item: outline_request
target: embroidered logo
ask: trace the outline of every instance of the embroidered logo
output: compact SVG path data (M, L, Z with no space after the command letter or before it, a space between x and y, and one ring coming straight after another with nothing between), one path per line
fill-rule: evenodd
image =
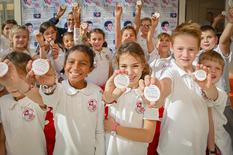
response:
M144 112L145 110L141 102L139 100L136 104L136 109L135 107L136 112L140 114Z
M22 113L24 119L28 121L30 121L34 119L35 117L35 113L34 109L27 107L25 107Z
M92 112L94 112L96 110L97 106L97 101L94 99L92 99L88 101L88 110Z

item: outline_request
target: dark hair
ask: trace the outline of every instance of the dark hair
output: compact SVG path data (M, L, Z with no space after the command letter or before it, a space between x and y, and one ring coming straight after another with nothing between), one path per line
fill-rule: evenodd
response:
M28 54L21 52L14 51L6 55L3 59L3 60L8 59L10 61L15 65L17 69L21 70L25 73L27 73L26 68L27 64L29 60L32 60L31 56Z
M39 28L39 32L41 32L43 34L49 27L53 27L56 32L57 30L56 26L52 23L48 21L45 21L47 22L43 22L40 26Z
M75 46L68 50L68 51L65 58L65 65L67 60L67 59L70 54L77 51L80 52L84 53L88 55L90 61L91 67L92 69L94 66L94 60L95 54L93 50L87 46L85 45L77 45Z
M4 21L1 28L2 32L7 24L18 25L16 21L13 19L8 19L10 20L6 20L5 23Z
M203 64L201 63L205 60L207 60L219 63L222 67L223 70L225 64L224 60L221 55L217 52L213 50L209 50L211 51L207 51L201 54L200 54L199 58L198 63Z
M27 23L24 25L28 27L29 26L33 26L33 24L31 23Z
M168 21L164 21L161 23L161 27L164 27L167 23L169 26L169 22Z
M214 34L215 35L216 35L216 31L212 26L208 25L202 25L204 26L200 26L202 27L200 28L202 32L208 31L212 31Z
M104 25L106 28L109 24L113 24L113 22L108 20L108 21L105 22Z
M87 24L93 24L93 22L91 21L86 21Z
M121 33L122 34L123 34L125 30L132 30L135 35L135 37L137 37L137 33L134 27L132 26L126 26L122 28Z
M99 33L103 35L103 38L105 38L105 34L103 30L99 28L94 28L94 29L90 31L88 37L90 38L92 33Z
M64 38L66 36L72 36L73 38L73 32L64 32L66 33L62 34L62 38Z
M118 69L119 67L119 60L121 55L124 54L129 54L135 57L135 58L139 58L141 62L144 66L144 70L143 68L141 79L145 77L143 76L150 74L151 71L149 65L146 60L143 49L141 47L138 43L134 42L127 42L129 43L125 43L120 46L116 53L115 58L115 62L117 66Z
M127 26L132 26L134 24L130 21L129 20L125 21L123 25L124 27Z

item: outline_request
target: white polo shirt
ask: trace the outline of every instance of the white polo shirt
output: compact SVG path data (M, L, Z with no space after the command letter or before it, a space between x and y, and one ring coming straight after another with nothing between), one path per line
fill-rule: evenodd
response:
M72 87L66 79L60 85L58 82L55 92L51 95L46 95L41 92L42 95L45 102L54 108L54 117L56 133L56 139L54 151L54 155L104 155L105 152L104 147L104 131L103 127L104 113L103 104L101 100L102 98L102 94L99 87L91 83L87 83L87 86L84 88L79 90Z
M161 79L165 78L169 78L172 82L171 87L171 92L167 99L164 107L165 109L162 121L158 148L157 150L160 155L172 155L170 154L179 155L204 155L207 147L207 140L209 128L207 103L206 103L201 94L201 91L197 83L195 83L190 75L180 68L172 60L172 67L168 68L162 75Z
M215 133L215 142L218 147L220 150L222 155L232 155L233 152L232 147L232 142L230 136L226 130L224 129L224 125L228 124L227 123L227 120L224 114L224 112L227 101L228 96L227 96L226 92L220 89L218 89L219 93L217 101L213 102L212 103L212 110L213 118Z
M7 154L10 155L44 155L47 153L46 149L46 145L45 138L43 130L45 122L45 112L35 103L26 97L23 98L17 101L15 101L11 95L5 95L0 98L0 123L2 123L5 134L6 140L5 142Z
M162 58L156 59L153 61L152 62L150 65L150 66L152 70L152 74L151 74L153 77L160 78L162 74L167 68L171 66L171 64L170 64L173 58L171 57L173 56L170 56L166 58Z
M99 86L104 86L109 77L109 69L110 65L112 62L112 55L109 49L107 48L103 48L101 52L95 52L94 64L94 68L91 73L89 73L87 78L86 79L86 80L95 84Z
M154 51L153 51L150 53L148 53L147 40L141 36L140 32L137 36L137 42L142 48L144 52L145 56L146 59L149 64L154 60L158 58L159 58L158 50L155 48ZM155 47L155 41L153 38L153 43Z
M145 105L144 105L138 92L138 90L134 89L128 89L124 94L119 97L116 104L114 104L110 105L109 110L109 115L113 117L121 126L133 128L143 128L143 124L144 120L159 120L158 109L153 108L149 108ZM118 135L106 134L107 155L146 155L147 153L147 149L148 143L138 142L127 139Z

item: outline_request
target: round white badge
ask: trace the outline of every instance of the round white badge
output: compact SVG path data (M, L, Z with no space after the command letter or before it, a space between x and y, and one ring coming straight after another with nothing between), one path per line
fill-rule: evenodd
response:
M117 88L122 88L120 89L124 88L127 88L128 86L130 81L128 76L124 74L121 74L117 75L114 79L114 83Z
M61 4L61 8L64 10L65 10L67 6L63 4L62 6Z
M139 0L135 3L139 6L142 5L142 1L140 0Z
M145 87L144 91L144 95L147 100L151 102L156 102L160 97L160 89L155 85L149 85L151 86Z
M200 81L204 81L207 77L207 73L203 70L198 70L194 72L194 74L197 80Z
M159 12L155 12L153 15L153 17L158 18L160 17L160 13Z
M78 3L76 2L75 3L74 2L72 6L74 7L77 7L78 5Z
M32 69L35 74L36 75L40 76L46 74L49 70L49 64L47 60L45 59L35 59L37 60L33 61L32 65Z
M222 11L221 15L222 14L224 16L228 15L227 14L227 12L226 11Z
M0 62L0 77L1 77L5 76L8 71L8 65L5 63L4 62Z
M54 44L54 40L51 40L50 42L50 46L53 46Z

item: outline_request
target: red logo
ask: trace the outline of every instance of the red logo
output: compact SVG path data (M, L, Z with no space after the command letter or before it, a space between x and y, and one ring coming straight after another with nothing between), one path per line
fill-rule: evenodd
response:
M30 107L25 107L23 111L23 118L28 121L30 121L34 119L35 117L35 113L34 109L28 108Z
M138 101L136 104L136 112L140 114L143 113L144 113L145 109L142 104L142 102Z
M96 110L97 106L97 101L94 99L92 99L88 101L88 107L89 111L94 112Z

